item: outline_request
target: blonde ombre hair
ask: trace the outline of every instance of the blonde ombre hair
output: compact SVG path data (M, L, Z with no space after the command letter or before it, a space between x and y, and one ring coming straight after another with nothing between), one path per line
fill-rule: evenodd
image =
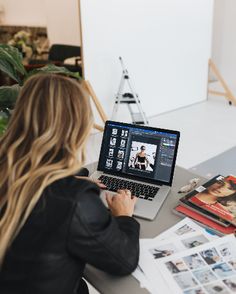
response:
M86 140L91 129L92 123L92 113L88 98L83 89L82 85L77 81L63 76L52 74L41 74L29 78L22 89L18 98L6 132L0 139L0 265L1 265L7 250L26 221L46 187L57 180L73 174L80 169L84 161L85 156L84 151Z

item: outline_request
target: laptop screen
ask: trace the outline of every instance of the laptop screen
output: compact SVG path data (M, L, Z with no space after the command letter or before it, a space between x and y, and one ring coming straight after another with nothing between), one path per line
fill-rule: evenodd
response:
M111 121L107 121L105 127L98 166L98 170L117 175L140 180L153 183L162 183L167 185L171 185L173 176L177 152L180 133L178 131L174 131L148 127Z

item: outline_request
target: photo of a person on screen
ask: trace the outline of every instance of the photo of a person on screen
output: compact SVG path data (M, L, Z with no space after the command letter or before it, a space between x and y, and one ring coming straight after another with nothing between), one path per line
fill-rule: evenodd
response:
M146 170L147 166L148 168L149 162L149 161L147 157L146 152L145 153L146 148L143 144L140 148L140 152L137 153L135 159L134 164L135 168L141 169L142 170Z

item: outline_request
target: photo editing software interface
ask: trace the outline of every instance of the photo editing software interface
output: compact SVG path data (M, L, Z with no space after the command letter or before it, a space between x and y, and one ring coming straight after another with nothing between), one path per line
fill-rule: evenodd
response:
M175 153L177 141L177 134L168 132L149 129L139 128L139 127L121 124L108 123L105 131L99 164L99 169L105 171L113 173L120 173L149 179L150 180L159 181L169 183L172 173L172 169L175 159Z

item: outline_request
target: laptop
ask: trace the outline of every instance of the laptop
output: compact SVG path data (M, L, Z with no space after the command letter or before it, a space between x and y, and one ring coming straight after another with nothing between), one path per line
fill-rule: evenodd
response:
M98 164L96 172L91 175L92 178L101 180L106 186L107 190L101 192L101 197L103 202L107 206L105 198L105 191L113 193L120 189L128 189L138 198L134 212L134 216L152 220L154 219L161 207L169 192L172 183L175 166L180 133L176 131L124 123L112 121L106 121Z

